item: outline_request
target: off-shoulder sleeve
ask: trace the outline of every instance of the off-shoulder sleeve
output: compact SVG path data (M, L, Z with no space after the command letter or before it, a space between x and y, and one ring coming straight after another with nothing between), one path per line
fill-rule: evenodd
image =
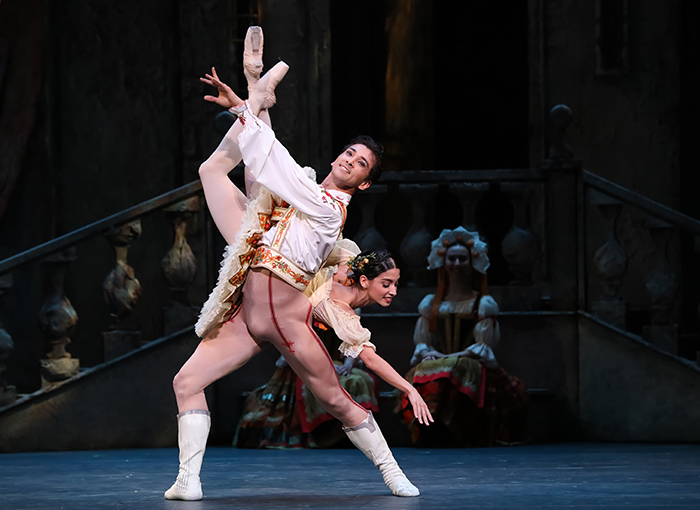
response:
M329 299L325 299L319 303L314 308L314 315L320 320L333 328L337 336L342 342L338 349L344 355L356 359L365 347L370 347L376 350L376 346L370 341L371 336L371 332L362 326L360 317L354 313L350 313L339 306Z
M484 296L481 300L478 312L478 321L474 328L474 337L475 343L467 349L470 352L479 355L486 366L493 368L498 366L495 356L492 349L498 345L500 338L500 328L497 319L499 308L495 300L490 296Z

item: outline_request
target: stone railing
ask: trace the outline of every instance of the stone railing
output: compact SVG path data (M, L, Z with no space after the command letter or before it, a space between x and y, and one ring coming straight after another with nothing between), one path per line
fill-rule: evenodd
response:
M549 215L562 215L561 231L549 230L549 240L554 241L556 236L571 241L576 248L576 261L578 309L587 311L611 325L638 335L644 340L667 352L697 361L700 348L697 332L697 318L682 313L683 300L697 299L692 288L681 289L681 270L693 274L680 260L697 261L697 253L700 249L700 222L679 212L583 169L566 145L564 133L572 118L571 110L561 105L554 108L551 116L556 134L549 158L542 166L553 170L547 185L552 192L555 187L552 174L565 173L566 187L559 190L574 204L567 207L560 203L558 211L550 209ZM569 221L575 211L575 222Z
M412 288L424 289L435 285L435 275L426 270L430 244L444 228L453 228L462 225L471 230L477 230L488 240L491 265L489 272L490 284L507 309L536 310L542 307L548 291L544 282L546 274L545 174L539 169L496 169L492 170L418 171L387 173L382 176L381 182L356 195L350 208L345 235L353 239L363 248L388 248L395 257L402 272L402 283L405 287L393 308L397 311L415 311L415 300L410 297Z
M402 270L402 289L390 311L395 314L414 313L419 301L437 278L425 269L431 241L445 228L465 227L478 230L489 244L491 292L505 311L587 311L616 327L629 330L666 351L694 358L699 346L691 325L679 322L680 303L679 238L682 233L700 247L700 222L586 171L567 148L564 132L572 119L571 111L561 104L550 111L554 135L548 156L537 169L512 169L396 172L383 175L382 182L354 196L344 234L364 248L390 248ZM85 328L91 330L79 342L99 344L99 356L92 350L91 365L112 359L153 340L193 324L198 306L213 286L223 246L208 215L201 213L201 183L195 182L0 262L0 407L15 399L16 391L3 378L8 357L19 350L25 367L9 374L36 370L41 376L41 384L47 386L76 374L80 364L65 347ZM88 316L89 325L79 322L81 307L72 303L88 303L84 289L102 282L96 300L104 300L102 321ZM142 220L158 217L162 223L145 228ZM139 275L160 274L146 285L139 281ZM112 245L115 256L108 262L104 245ZM145 238L151 240L147 250L138 251ZM175 236L166 228L165 217L171 220ZM140 264L127 262L135 254ZM146 311L142 302L150 292ZM129 319L140 313L140 322Z
M582 171L580 177L584 206L581 210L582 237L585 242L579 261L581 276L579 287L579 299L581 307L614 326L640 334L643 339L670 353L695 358L698 350L697 335L682 322L681 303L681 278L683 267L681 263L681 241L683 237L693 240L696 253L700 247L700 222L589 172Z
M76 345L76 350L101 352L100 360L91 355L93 365L113 359L139 347L145 343L193 324L198 310L189 305L188 292L202 263L211 265L212 229L209 215L198 215L202 198L201 182L196 181L0 262L0 407L12 403L17 397L17 389L5 380L4 371L22 378L20 385L24 392L36 390L40 382L42 389L78 374L81 362L66 349L81 329L81 319L85 310L86 328L91 329L89 336L101 338L97 342L81 339L92 346ZM163 282L153 284L153 289L145 288L139 280L139 266L133 267L127 262L130 249L150 236L152 240L138 262L153 260L143 272L160 273ZM143 320L130 323L129 318L140 303L141 294L152 290L151 294L163 295L164 299L151 299L143 316L160 316L156 321L160 327L146 327ZM6 362L14 349L20 349L17 371L7 370ZM199 258L195 256L188 242L188 234L196 231ZM144 229L142 222L155 222L154 217L160 217L151 233ZM167 234L166 218L173 224L174 233ZM103 303L94 303L94 294L102 295ZM108 244L113 248L113 259L109 260ZM82 307L73 304L77 299L82 303ZM140 329L148 329L146 338ZM171 291L161 292L161 286ZM208 278L208 286L214 279Z

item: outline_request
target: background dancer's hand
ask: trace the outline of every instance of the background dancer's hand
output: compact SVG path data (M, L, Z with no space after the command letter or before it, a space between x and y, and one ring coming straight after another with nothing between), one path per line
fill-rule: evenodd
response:
M433 350L434 351L423 351L421 352L423 361L432 360L448 357L448 356L441 353L437 351Z
M335 365L336 371L339 375L342 375L348 377L352 374L351 373L353 366L353 362L352 358L346 358L345 363L342 365Z
M415 388L411 388L407 393L408 398L412 406L415 418L420 424L429 426L434 420L425 402L422 397Z
M206 101L213 102L227 109L235 106L239 106L243 102L233 91L229 86L220 80L214 67L212 67L212 73L200 78L201 81L216 88L218 91L218 98L210 95L203 96Z

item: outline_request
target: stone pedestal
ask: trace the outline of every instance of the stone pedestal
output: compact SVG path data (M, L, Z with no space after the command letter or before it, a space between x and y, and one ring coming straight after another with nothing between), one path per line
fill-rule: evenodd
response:
M141 331L122 331L116 330L103 333L104 353L104 360L109 361L141 347Z
M627 303L621 300L611 299L603 299L593 302L591 308L594 315L601 320L615 327L626 330Z
M652 325L644 326L642 330L642 336L644 340L671 354L678 355L678 349L679 337L678 326Z
M41 369L42 388L69 378L79 374L79 359L75 358L61 358L57 359L40 359Z

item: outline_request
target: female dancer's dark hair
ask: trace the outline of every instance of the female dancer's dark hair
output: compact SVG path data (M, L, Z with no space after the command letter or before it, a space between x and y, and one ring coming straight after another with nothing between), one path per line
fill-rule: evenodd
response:
M391 254L388 250L365 250L348 261L349 270L347 279L352 280L353 284L358 284L360 276L365 276L371 280L383 273L391 269L396 268L395 262Z

